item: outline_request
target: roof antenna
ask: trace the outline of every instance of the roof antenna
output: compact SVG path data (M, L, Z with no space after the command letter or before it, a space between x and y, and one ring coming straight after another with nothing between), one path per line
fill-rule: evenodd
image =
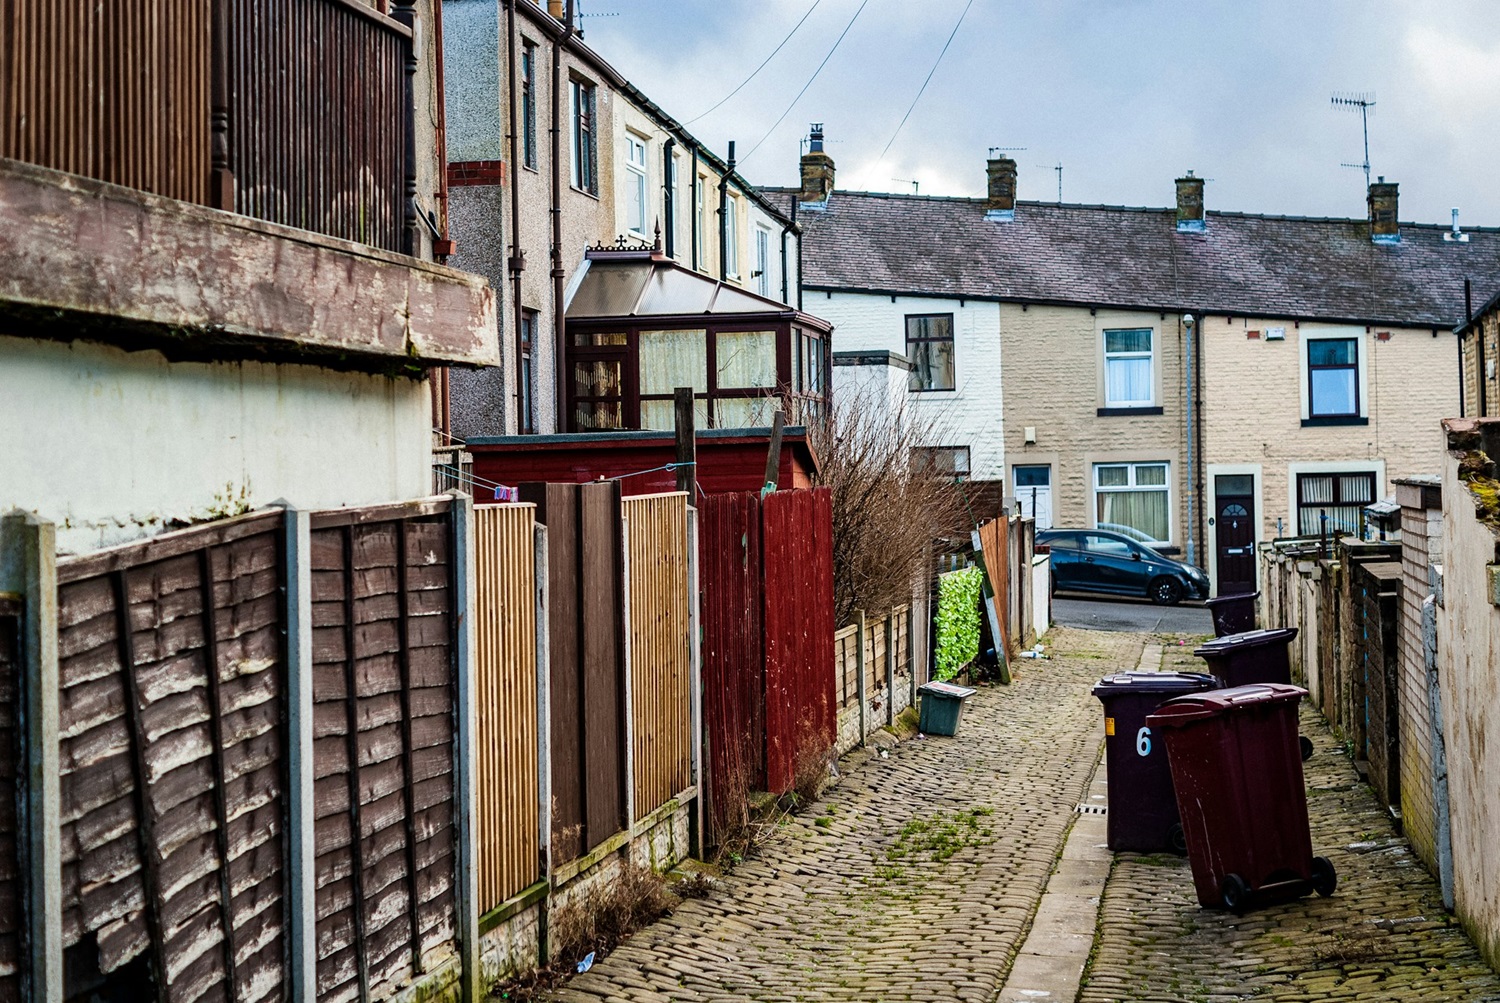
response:
M892 182L903 184L910 184L912 187L914 195L919 194L919 180L910 179L890 178Z
M1335 93L1330 100L1333 107L1340 107L1359 111L1362 121L1364 149L1364 159L1362 164L1341 163L1341 166L1352 168L1362 168L1365 176L1366 190L1369 189L1371 168L1369 154L1368 129L1368 117L1376 105L1374 92L1361 92L1359 93Z
M1060 161L1054 165L1039 164L1035 166L1053 170L1057 173L1057 203L1062 205L1063 199L1063 189L1062 185L1063 173L1063 163Z

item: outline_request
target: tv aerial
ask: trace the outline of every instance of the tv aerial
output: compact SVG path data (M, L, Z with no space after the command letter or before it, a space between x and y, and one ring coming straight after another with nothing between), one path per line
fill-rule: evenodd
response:
M1332 95L1331 106L1359 112L1362 120L1364 153L1363 164L1341 163L1343 167L1362 169L1365 175L1366 189L1369 188L1371 168L1369 153L1368 126L1368 118L1376 104L1374 92L1340 93Z

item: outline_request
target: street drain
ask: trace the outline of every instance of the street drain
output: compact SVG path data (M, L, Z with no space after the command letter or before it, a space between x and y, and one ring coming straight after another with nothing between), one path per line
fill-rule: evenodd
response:
M1107 806L1087 804L1080 804L1077 808L1077 813L1087 815L1103 815L1107 814Z

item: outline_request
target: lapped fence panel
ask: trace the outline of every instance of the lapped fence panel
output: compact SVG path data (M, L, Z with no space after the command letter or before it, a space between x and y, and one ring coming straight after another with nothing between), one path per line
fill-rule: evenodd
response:
M535 506L530 504L483 505L475 507L477 670L478 842L480 913L494 909L538 880L542 876L539 833L538 722L535 544Z
M628 553L630 646L634 805L636 817L645 817L691 784L691 648L688 574L687 497L684 492L626 498L623 503Z

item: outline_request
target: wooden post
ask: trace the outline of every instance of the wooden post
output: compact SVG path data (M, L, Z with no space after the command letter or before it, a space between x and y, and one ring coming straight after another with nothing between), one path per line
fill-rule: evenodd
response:
M404 171L402 209L402 252L417 257L421 250L418 213L415 135L415 79L419 64L414 37L402 42L405 54L401 114L403 133L403 157ZM416 15L415 0L395 0L390 17L415 32Z
M541 877L550 883L552 871L551 838L552 834L550 740L551 705L549 643L549 582L548 529L544 524L534 524L534 562L536 645L535 653L539 816L538 821L539 864ZM543 896L538 905L538 964L544 968L549 962L548 927L550 896Z
M19 512L0 518L0 591L18 596L22 607L19 628L21 659L19 703L22 719L21 833L26 909L21 969L23 998L31 1003L59 1003L64 999L60 823L61 801L59 742L60 686L58 652L58 604L55 528L50 522Z
M856 662L857 675L856 686L859 726L859 743L862 748L865 744L868 732L868 716L865 669L865 613L858 609L855 613L855 620L857 629Z
M766 470L762 496L778 489L781 447L785 416L783 411L779 410L775 413L771 429Z
M625 782L624 791L624 828L627 834L631 832L637 819L635 807L634 738L635 729L632 673L632 634L630 532L630 520L623 518L623 504L619 504L621 528L621 613L623 621L621 652L621 662L623 673L622 716L623 768Z
M230 73L228 0L211 0L211 106L210 117L211 127L209 203L213 208L234 212L235 188L230 151Z
M687 493L690 506L696 502L695 486L697 479L694 399L692 387L677 387L674 392L674 423L676 443L676 489Z
M460 990L463 1003L480 1003L489 994L481 981L481 953L479 940L478 845L475 821L477 814L477 755L475 745L477 730L476 660L477 625L473 613L476 590L473 500L465 491L452 491L450 508L453 573L453 665L456 691L455 782L456 829L455 902L460 958Z
M313 1003L317 998L316 943L316 872L313 721L314 715L310 514L287 506L283 525L286 586L286 650L288 677L286 700L288 717L288 858L290 893L289 921L290 999L298 1003Z

